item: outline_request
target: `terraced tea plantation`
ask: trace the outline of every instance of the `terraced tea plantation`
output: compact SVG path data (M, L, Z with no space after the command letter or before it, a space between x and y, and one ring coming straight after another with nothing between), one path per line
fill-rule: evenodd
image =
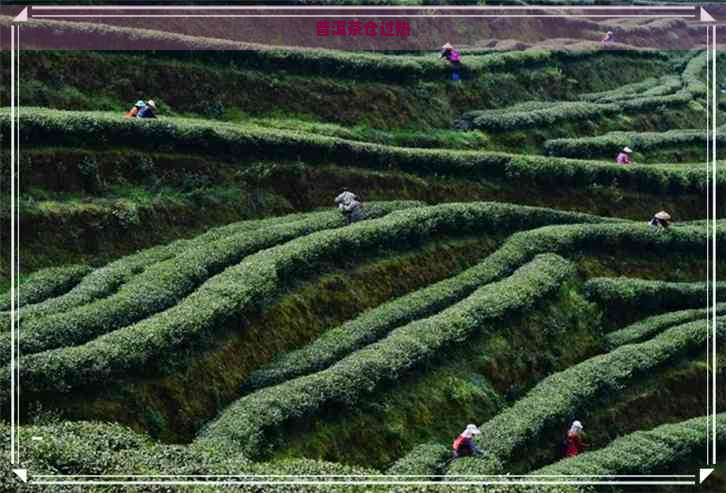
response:
M468 475L698 475L708 444L706 379L718 374L717 405L726 401L726 284L717 284L715 314L706 300L706 186L726 195L726 174L720 169L713 185L706 174L706 56L700 51L640 51L631 46L622 50L463 51L462 81L450 81L450 68L432 52L393 54L304 50L115 52L23 51L20 107L20 286L19 290L20 464L32 478L42 475L162 476L299 476L320 480L368 478L369 485L231 485L238 491L428 492L439 491L574 492L621 491L614 486L455 486ZM11 302L9 290L0 300L0 356L3 382L11 380ZM480 428L480 455L452 460L452 442L472 422ZM348 225L333 201L345 186L362 200L361 219ZM573 419L583 421L585 452L565 459L560 446ZM715 317L720 355L715 369L706 366L707 317ZM156 100L157 119L124 118L124 114L138 98ZM1 87L0 137L10 140L9 88ZM2 228L10 228L9 170L2 169ZM726 491L726 471L719 467L698 491ZM40 491L7 471L1 491ZM718 407L716 442L726 447L726 408ZM83 25L30 22L27 29L83 30ZM674 217L669 229L647 224L660 209ZM716 222L716 250L726 248L726 222ZM2 288L10 287L9 249L3 249ZM1 423L3 454L10 453L8 412ZM133 491L178 491L170 484L146 484ZM114 492L122 487L101 482L83 491ZM633 164L616 164L615 157L627 145ZM179 491L217 491L212 486L190 484ZM9 386L0 391L2 409L10 409ZM726 260L715 263L717 278L726 276ZM683 491L668 487L641 487L635 491ZM80 491L70 484L41 491ZM108 28L109 39L128 28Z

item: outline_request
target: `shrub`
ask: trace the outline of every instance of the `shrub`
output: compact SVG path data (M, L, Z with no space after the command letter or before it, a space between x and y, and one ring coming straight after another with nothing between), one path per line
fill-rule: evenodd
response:
M78 283L93 270L90 266L77 264L47 268L31 273L26 280L22 281L18 287L17 295L17 302L19 307L31 305L65 293ZM10 290L0 295L0 310L10 310Z
M561 474L584 474L596 476L619 475L652 474L658 471L667 471L697 456L709 442L709 431L707 427L707 417L703 416L672 424L666 424L647 431L639 431L618 438L604 448L563 460L535 471L530 475ZM716 414L716 442L722 446L726 443L726 413Z
M83 278L77 286L61 296L44 300L34 305L27 305L19 312L19 316L28 320L71 310L112 294L125 283L152 265L171 258L185 250L209 243L225 237L247 231L252 231L269 226L303 219L303 214L292 214L286 216L261 220L243 221L215 228L191 240L178 240L169 244L150 248L112 262L106 266L95 270ZM9 319L3 316L0 329L9 331Z
M682 148L688 146L706 146L706 133L702 130L678 130L662 132L610 132L603 135L592 137L554 139L546 141L544 148L548 155L564 157L598 158L607 157L613 158L626 144L639 152L658 151L668 148ZM717 138L717 145L726 144L726 136L719 134Z
M344 225L343 219L337 210L331 211L312 213L299 220L261 228L250 231L245 228L237 234L227 235L215 241L198 244L172 257L149 266L141 273L133 277L115 293L107 297L52 316L23 321L23 336L19 342L22 354L31 354L59 347L77 345L165 310L182 300L207 280L255 252L319 231ZM371 203L365 208L369 217L380 217L391 211L415 203ZM10 348L10 334L0 334L0 348ZM6 356L0 362L7 362Z
M706 283L699 282L689 283L666 282L618 277L620 278L597 278L589 280L585 285L585 292L588 299L601 305L609 313L627 312L634 313L659 311L660 312L706 306ZM714 290L718 301L726 301L726 295L722 294L726 287L726 283L716 283Z
M394 463L385 473L389 475L399 476L403 480L409 479L422 480L433 480L425 476L435 476L441 474L446 464L450 459L452 455L450 448L436 443L426 443L415 447L405 456ZM418 476L415 478L410 478L410 476Z
M705 323L707 314L711 314L712 310L707 310L703 308L685 310L654 316L630 325L624 328L610 333L606 335L606 341L608 349L613 349L622 345L641 342L656 335L664 330L676 325L696 320L701 320ZM718 303L715 312L717 316L726 315L726 303Z
M508 110L482 110L466 112L462 117L464 123L459 123L458 127L479 129L491 132L503 132L536 127L542 127L569 120L584 120L604 117L618 113L622 108L615 103L605 104L582 102L554 102L552 103L540 103L535 106L516 106Z
M395 327L433 314L461 300L483 285L506 275L507 271L493 270L489 261L485 261L455 276L414 292L370 310L353 320L327 331L306 347L280 355L268 365L252 373L243 388L247 391L281 383L292 378L324 369L348 354L378 340ZM527 229L545 224L599 222L609 220L583 214L562 212L547 209L491 203L486 205L489 211L482 220L481 228L500 232Z
M598 184L608 186L615 180L624 188L649 193L665 193L675 190L702 192L705 188L706 170L702 168L677 168L662 166L614 166L610 163L488 152L401 148L375 144L369 144L322 136L220 122L210 123L205 121L180 118L161 118L152 122L118 118L117 114L98 112L68 112L53 110L25 108L20 117L23 130L20 137L29 141L61 146L88 146L89 142L106 141L113 145L158 150L173 148L177 152L210 153L238 160L240 156L250 159L293 159L332 163L348 166L352 163L379 170L395 169L421 175L444 175L472 179L482 178L501 179L514 176L540 184L560 187ZM9 136L10 123L8 110L0 110L0 132L4 138ZM724 187L726 174L720 172L716 177L719 189Z
M480 441L486 441L483 447L494 455L500 463L489 461L481 466L491 474L501 472L500 462L506 468L516 451L538 439L545 430L573 419L586 408L593 408L611 400L626 388L642 378L679 359L702 350L707 336L702 323L697 321L674 327L643 343L622 346L609 353L593 357L568 369L545 378L524 397L480 427L482 433ZM717 320L719 336L726 335L726 318L721 317Z
M326 370L291 380L279 385L265 388L241 398L230 406L200 433L198 442L211 444L227 443L250 458L264 456L274 445L273 440L279 439L281 428L291 420L309 417L327 405L353 405L385 382L394 381L405 372L434 358L436 354L455 343L461 343L475 334L489 332L494 323L507 315L531 308L536 302L557 291L566 278L574 275L574 266L557 255L541 255L518 270L508 278L480 288L464 300L429 318L415 321L391 331L387 337L348 356Z

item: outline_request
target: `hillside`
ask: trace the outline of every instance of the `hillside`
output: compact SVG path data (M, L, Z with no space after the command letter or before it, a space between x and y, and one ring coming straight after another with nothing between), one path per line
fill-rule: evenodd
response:
M726 246L726 221L707 229L706 191L726 192L721 135L717 141L715 184L706 167L706 58L701 50L637 50L637 34L621 49L545 49L546 32L538 30L516 50L482 51L490 32L464 48L460 83L450 80L451 68L429 50L401 54L247 45L244 32L213 40L197 25L181 33L170 27L138 30L138 38L189 44L181 51L23 51L20 75L20 285L18 298L0 297L0 372L9 381L12 344L18 344L22 464L32 475L362 475L390 481L415 476L441 485L332 485L324 491L409 492L462 491L448 482L464 475L691 474L701 467L708 436L724 446L726 386L718 384L715 435L705 426L705 378L726 376L724 356L707 360L706 341L724 352L726 285L715 284L715 299L707 298L707 268L720 280L726 273L726 261L707 262L704 252ZM87 23L30 22L27 28L80 34L97 28L109 40L134 30L134 26L100 27ZM451 461L451 442L470 422L482 429L475 442L485 453ZM584 422L585 452L565 459L557 447L574 419ZM360 219L348 225L333 201L345 186L361 199ZM570 486L535 488L506 484L495 491L610 492L628 488ZM10 88L0 87L0 139L7 144L11 134ZM157 101L157 119L123 118L138 99ZM10 229L9 169L0 174L3 231ZM647 223L661 209L674 216L670 228L657 228ZM0 491L38 491L17 482L7 471ZM718 491L726 481L720 468L700 491ZM273 485L236 485L229 489L253 492L281 491ZM21 338L12 337L11 306L17 307ZM632 147L631 165L614 162L624 146ZM4 454L10 450L8 417L2 422ZM3 290L10 287L7 257L0 272ZM137 491L182 491L167 485L147 485ZM596 33L606 23L572 23ZM289 491L322 491L311 485L288 485ZM119 491L116 485L97 484L93 492ZM3 388L0 403L8 410L12 396ZM658 28L633 22L633 31ZM708 320L719 338L709 339ZM716 125L726 124L719 107ZM185 490L212 491L200 484ZM720 200L715 215L726 213Z

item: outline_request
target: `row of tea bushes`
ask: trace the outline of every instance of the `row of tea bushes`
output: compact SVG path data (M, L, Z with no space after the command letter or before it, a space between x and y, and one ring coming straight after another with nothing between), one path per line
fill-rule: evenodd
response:
M626 145L639 153L644 153L650 151L659 151L665 148L681 149L687 147L705 147L707 140L705 130L683 129L661 132L609 132L605 134L593 137L586 137L553 139L546 141L544 148L546 155L589 159L594 158L613 158ZM726 144L726 137L723 133L724 127L716 138L718 146Z
M666 76L659 78L651 78L638 82L624 85L612 90L594 93L589 93L580 95L579 99L586 102L603 103L611 103L630 99L635 97L648 96L659 96L674 93L682 87L682 79L677 76Z
M281 244L314 232L343 226L344 222L338 210L311 213L296 221L249 230L245 229L234 234L226 235L214 241L208 241L183 250L171 258L157 262L129 280L111 295L51 316L23 320L23 336L19 344L22 354L31 354L55 348L82 344L94 338L164 311L178 303L209 279L253 253ZM399 208L399 204L393 206L389 203L382 206L378 204L369 204L366 210L370 218L379 217ZM6 334L0 334L0 348L9 347L10 341ZM0 362L6 361L0 355Z
M23 280L18 287L17 302L17 308L41 302L47 299L59 296L70 290L76 285L88 274L93 270L91 266L80 264L75 264L43 269L30 274L27 279ZM10 290L0 295L0 310L7 311L11 309L11 294Z
M585 292L588 299L597 303L608 312L615 313L659 313L689 308L702 307L706 305L706 282L683 283L636 279L625 277L616 278L595 278L588 281L585 285ZM719 282L713 287L717 301L726 301L726 283Z
M188 249L198 247L225 237L276 225L284 224L304 218L304 214L293 214L285 216L260 220L241 221L212 229L190 240L185 239L143 250L134 254L121 258L91 272L80 280L79 284L63 295L47 299L33 305L26 305L19 315L25 319L30 319L65 312L106 297L114 293L122 286L154 264L167 260ZM0 319L0 330L9 330L9 324L7 319Z
M460 274L381 305L338 327L328 330L316 340L303 348L282 354L268 365L252 373L243 389L247 391L281 383L292 378L324 369L345 356L379 339L396 327L433 314L459 301L481 286L498 278L503 272L491 268L491 264L486 260ZM554 224L612 222L613 220L585 214L566 212L540 208L491 203L486 205L489 210L481 225L485 231L509 233Z
M602 406L616 398L620 391L636 383L640 379L672 364L678 360L700 352L704 348L707 335L702 322L696 321L673 327L650 340L639 344L624 345L606 354L596 356L544 379L523 398L516 402L509 408L481 426L481 444L491 456L481 460L479 467L494 474L504 471L517 452L523 447L536 441L544 432L553 427L559 427L575 418L586 409ZM718 337L726 336L726 318L717 318Z
M506 110L480 110L464 113L461 120L456 123L458 127L466 129L472 128L490 132L505 132L544 127L563 122L593 119L598 119L624 113L658 111L665 107L675 107L687 105L694 97L689 91L682 90L671 94L652 96L644 96L605 103L598 103L579 101L567 101L559 102L516 105Z
M429 207L413 207L393 212L382 218L360 222L344 228L314 233L246 257L242 262L213 277L175 306L133 324L105 334L79 346L61 348L24 356L21 367L25 393L62 391L100 383L112 377L125 376L149 367L162 368L171 360L178 361L179 354L189 355L216 341L215 336L230 322L243 314L260 308L288 288L290 281L304 275L314 275L321 264L343 258L350 258L351 254L366 255L388 248L406 248L435 236L451 234L464 235L478 232L491 208L481 203L447 204ZM411 203L384 203L377 206L391 210ZM6 394L0 394L0 400L8 399ZM0 370L7 373L6 367Z
M677 311L654 316L637 322L619 330L610 333L606 335L606 341L608 348L612 349L627 344L641 342L673 326L701 319L704 325L707 323L706 316L713 316L714 311L710 309L700 308ZM726 303L717 303L715 311L715 316L721 316L726 315Z
M710 417L702 416L677 423L661 425L651 430L634 432L616 439L604 448L566 459L532 472L531 476L551 474L569 475L573 474L599 476L620 475L642 475L653 474L657 471L671 471L682 463L691 461L705 452L705 447L712 436L709 431ZM718 446L726 445L726 413L718 413L716 419L715 438Z
M619 188L659 194L693 192L699 193L706 188L706 169L665 166L613 166L609 163L542 156L532 156L487 152L405 148L357 142L335 138L256 126L171 117L150 121L119 118L116 114L104 112L72 112L25 107L19 116L23 130L21 137L27 141L59 146L88 146L89 141L100 145L141 148L164 152L214 153L218 158L255 160L294 159L319 163L330 163L342 166L359 166L379 170L396 170L421 175L448 176L469 179L479 178L516 180L546 186L568 187L611 186L616 180ZM0 132L4 137L9 136L10 126L9 110L0 110ZM717 185L720 190L726 182L726 174L718 173ZM527 119L538 110L521 112ZM589 103L572 103L578 105L593 105ZM659 98L643 98L654 101Z

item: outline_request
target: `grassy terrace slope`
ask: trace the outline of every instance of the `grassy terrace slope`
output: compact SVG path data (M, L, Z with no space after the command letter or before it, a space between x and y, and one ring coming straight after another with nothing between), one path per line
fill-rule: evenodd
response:
M440 279L448 266L455 270L468 266L485 252L490 252L505 233L546 224L602 220L593 216L517 206L473 203L417 208L340 230L334 229L341 221L336 212L313 213L267 225L262 220L254 230L245 230L243 222L235 236L228 227L225 235L213 242L208 234L205 241L182 242L172 250L187 249L165 261L163 249L156 248L96 272L65 296L28 307L22 322L27 329L24 345L26 376L34 383L27 390L43 401L68 390L84 389L77 399L65 400L73 414L104 417L132 395L146 405L124 411L134 424L172 435L172 429L152 423L153 412L186 428L215 412L215 406L234 395L246 374L278 352L317 336L322 329L315 317L324 315L333 326L367 307L383 302L386 290L352 304L343 293L336 294L334 281L351 275L369 283L377 272L391 283L388 296L396 296ZM188 393L182 383L236 367L216 388ZM125 386L110 389L100 384L101 366L110 374L127 381ZM411 204L371 205L370 218ZM178 350L183 346L196 361L179 374L181 362ZM336 296L311 313L304 300ZM272 269L278 272L279 283L252 282ZM431 262L430 272L422 277L412 267L417 262ZM244 290L218 297L243 279ZM253 343L265 332L268 346L263 351ZM122 285L100 286L108 277L119 277ZM346 266L357 269L347 275L336 264L347 257ZM341 253L354 244L360 253L345 256ZM79 357L95 368L88 374L79 363ZM253 348L246 359L236 355ZM315 281L328 271L335 276ZM210 337L213 332L224 334L222 339ZM186 312L196 309L193 321ZM165 338L176 332L176 342ZM145 334L142 342L134 333ZM140 359L126 360L135 353ZM125 346L124 356L116 351ZM407 242L397 243L404 234ZM180 329L188 333L182 339Z
M203 432L199 443L230 444L252 458L270 453L275 457L306 456L381 466L396 459L396 452L382 445L381 439L402 451L411 446L412 434L422 440L439 439L456 432L457 423L497 413L505 400L518 398L534 367L539 376L554 371L547 354L559 345L559 336L570 342L569 358L599 351L602 326L584 300L578 301L578 283L568 279L566 264L561 264L556 277L548 277L546 266L558 265L560 260L533 257L543 251L570 255L588 249L595 258L599 251L648 251L652 267L673 255L701 250L705 238L695 229L683 228L663 236L631 223L553 227L518 233L469 272L451 280L454 284L477 272L478 278L501 279L520 266L520 270L500 281L485 285L461 301L430 315L421 308L447 293L446 282L421 292L421 298L430 300L418 308L415 295L368 313L343 328L352 334L342 338L339 328L302 351L279 358L267 370L253 375L253 385L263 388L241 398ZM538 345L543 361L522 362L516 348L528 347L541 327L546 327L547 339ZM527 317L527 304L520 304L519 295L534 305L544 291L554 305L537 304L537 313L545 318ZM434 399L441 394L456 402L452 409ZM704 272L697 267L680 280L695 279ZM465 341L472 351L456 351L456 344ZM527 292L541 281L537 296ZM513 341L505 334L509 328L517 333ZM699 344L696 338L685 352L694 350ZM559 320L557 313L567 314L571 319ZM606 313L611 307L604 303L598 306ZM593 263L580 259L584 270ZM463 365L449 365L447 361L460 361ZM437 433L438 427L446 427L447 433ZM320 360L335 362L322 367ZM552 358L564 361L564 353ZM525 364L529 371L523 372L519 364ZM405 310L410 308L412 317L405 316ZM449 424L450 415L458 416ZM556 327L567 331L558 334Z
M702 53L644 50L649 36L681 46L703 34L674 19L600 20L577 18L547 31L544 19L526 20L519 39L488 39L515 24L510 18L476 33L468 25L426 34L434 40L446 33L464 52L463 82L450 81L450 67L433 52L349 52L242 44L244 30L211 40L200 22L174 32L62 22L25 23L25 43L39 33L59 33L76 44L92 32L110 44L131 33L138 45L155 39L170 51L23 51L20 127L21 252L20 349L22 465L35 474L377 474L456 478L460 474L570 470L570 463L597 472L652 474L691 471L703 457L698 443L707 431L693 423L705 410L704 378L726 378L726 358L705 365L706 319L715 320L720 353L726 329L726 288L717 284L715 313L706 310L706 249L726 247L726 221L719 221L709 238L704 197L711 184L704 164L705 58ZM448 463L451 440L466 423L482 423L484 457ZM5 261L0 271L0 376L10 379L11 320ZM589 452L574 461L561 461L556 447L572 418L584 421ZM363 220L348 226L331 202L343 186L352 189L363 200ZM131 101L154 98L161 109L155 121L123 118ZM370 485L328 489L337 492L428 493L442 489ZM9 169L0 169L0 228L8 229ZM0 141L10 140L9 89L0 86ZM611 50L590 49L603 30L615 30L621 44ZM662 231L646 223L661 208L674 215L675 225ZM635 148L635 165L616 165L613 154L624 145ZM613 493L602 489L539 488L544 493ZM719 166L714 185L720 197L726 192L726 173ZM280 488L237 485L233 490L266 493ZM725 388L718 387L716 412L724 412ZM717 279L726 277L726 261L714 264ZM11 394L0 389L0 406L9 407ZM475 51L503 47L537 48L518 51ZM502 493L531 493L526 489L501 487ZM565 51L542 49L559 43L574 49ZM314 490L293 484L284 493ZM6 453L10 441L4 432L0 447ZM140 491L172 490L161 484ZM719 108L715 124L726 122Z
M610 163L502 153L402 147L365 142L370 138L389 142L395 138L372 133L321 135L314 124L296 131L293 122L277 124L284 128L271 128L262 122L241 124L178 117L149 122L129 121L111 112L65 112L25 107L21 112L24 141L21 206L24 237L24 267L30 270L60 263L102 263L145 246L195 234L205 225L327 206L342 185L355 188L367 200L415 199L433 203L467 200L494 200L643 219L655 209L667 208L680 220L703 216L705 172L700 166L660 165L617 167ZM0 130L7 136L10 115L1 113ZM414 146L422 137L416 134L405 144ZM43 142L43 147L31 146L31 142Z
M449 69L434 52L423 56L395 56L376 53L356 53L327 50L257 50L239 51L157 51L153 57L132 53L27 51L23 73L22 104L79 110L111 109L121 111L141 94L151 94L163 102L164 111L235 120L245 115L283 114L301 116L320 121L354 124L364 123L377 128L408 128L447 127L456 116L469 109L500 107L507 102L535 99L572 99L579 93L613 89L621 85L670 72L670 57L659 52L623 51L604 53L598 50L495 52L481 56L470 56L465 65L467 84L454 87L448 83ZM144 82L129 77L124 67L145 66ZM0 91L0 101L8 101L9 93ZM91 77L91 72L108 74L102 79ZM213 95L199 99L199 94Z
M510 466L525 472L552 461L551 446L574 408L584 413L597 448L609 446L615 421L623 433L694 416L704 407L694 390L703 377L700 354L703 344L702 320L678 314L638 333L639 342L619 346L603 336L603 314L613 307L604 298L589 302L583 296L592 290L582 281L616 273L608 256L629 257L622 267L633 277L688 283L703 278L703 261L695 254L704 250L706 237L700 222L659 232L642 224L519 206L474 203L422 207L415 204L379 205L382 217L341 229L324 222L333 212L290 216L253 230L256 236L302 224L326 228L252 254L204 283L177 305L83 344L24 356L21 367L26 399L57 408L68 417L111 416L167 440L187 439L197 429L199 437L188 446L146 445L122 429L112 432L121 442L102 468L89 461L88 467L108 472L126 463L132 470L184 467L193 470L302 471L372 471L341 465L353 464L384 469L421 442L444 441L465 422L481 419L504 438L482 444L491 452L485 460L456 462L449 469L449 474L505 470ZM257 375L258 390L250 392L240 379L271 362L272 354L306 346L317 362L329 358L325 368L296 369L264 385ZM118 293L143 290L144 271L164 273L163 248L152 257L133 259L138 272L129 274ZM228 227L195 242L225 256L223 243L233 231ZM648 288L639 294L645 301L655 290L668 294L672 284L630 281ZM525 454L529 461L511 461L512 450L525 446L536 435L542 439ZM346 302L349 285L376 286L376 293L357 290L356 307ZM654 412L626 420L628 408L649 405ZM242 397L205 427L213 413L242 393ZM273 367L298 366L304 358L272 362ZM350 341L332 336L345 322ZM280 459L276 466L248 461L267 457ZM47 452L37 452L38 468L47 467ZM214 382L209 386L186 388L189 380ZM417 461L408 458L394 468L416 467ZM676 392L678 412L664 403ZM513 413L528 417L526 423L506 418ZM314 299L322 311L306 313ZM534 344L541 349L536 355L524 350ZM334 314L319 328L322 314ZM440 282L451 270L462 273ZM723 243L723 230L719 227L717 244ZM76 306L92 308L94 300ZM431 272L421 279L418 268ZM361 253L350 256L352 245Z
M554 105L563 100L611 106L628 91L656 102L681 90L697 95L702 66L698 57L638 50L610 51L592 50L467 53L465 84L451 85L447 67L433 54L342 53L331 50L269 49L245 44L247 51L158 51L153 58L132 52L27 51L24 68L21 197L24 273L60 264L85 263L96 267L145 247L195 235L210 226L327 206L341 185L356 189L367 201L409 199L435 203L454 201L492 200L581 211L643 220L656 209L667 208L680 220L703 217L702 170L674 164L684 158L678 154L649 155L647 161L660 163L657 168L614 169L609 162L563 160L521 154L543 154L546 140L588 133L572 121L531 132L516 129L504 134L485 132L455 132L451 122L473 108L494 108L532 100ZM613 114L592 123L589 133L625 128L646 131L683 127L697 128L702 108L697 98L685 105L667 105L635 114ZM162 118L152 124L122 120L130 100L153 96L162 107ZM49 22L25 27L76 32L100 29L87 24ZM242 47L236 42L187 37L181 41L197 47ZM131 65L145 67L143 86L124 69ZM136 36L166 39L175 34L136 30ZM105 110L101 112L55 113L34 105L63 110ZM110 28L106 35L117 36L129 30ZM7 134L7 116L2 116L3 133ZM10 219L0 215L0 225Z
M676 166L618 167L599 162L540 157L529 157L500 153L408 149L357 142L283 130L266 129L261 127L218 123L211 124L201 120L176 118L147 122L120 119L117 115L98 112L66 112L27 108L21 114L21 124L24 128L23 137L28 141L39 140L49 145L74 147L94 142L98 145L125 146L162 151L174 150L202 154L214 150L215 155L229 159L241 156L254 160L267 159L291 159L325 161L340 165L354 165L381 171L393 170L422 175L438 174L456 178L499 179L512 176L542 184L555 180L562 186L575 185L582 181L593 185L608 186L616 178L622 188L654 193L666 193L672 191L701 192L706 183L704 170ZM0 113L0 129L6 136L9 130L9 112ZM723 178L719 175L719 188Z

